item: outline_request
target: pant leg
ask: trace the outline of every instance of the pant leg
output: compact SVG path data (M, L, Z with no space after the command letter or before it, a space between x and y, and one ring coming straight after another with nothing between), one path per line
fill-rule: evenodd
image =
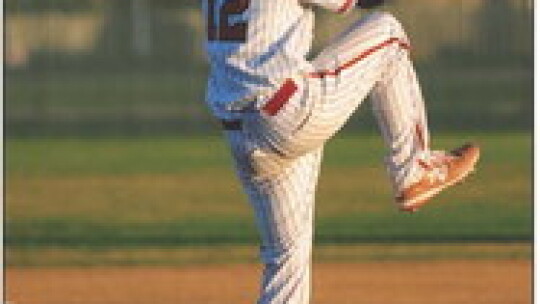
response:
M313 235L313 217L315 194L322 154L322 147L291 160L289 166L270 178L262 179L255 175L251 166L250 139L244 132L230 131L227 135L235 161L237 172L254 211L261 242L261 257L264 267L259 304L309 304L311 280L311 259Z
M401 61L392 68L387 75L378 82L371 93L372 109L376 118L388 152L385 158L386 167L393 183L393 188L396 193L421 177L422 169L418 164L417 159L429 159L429 133L423 97L411 62L408 57L403 57Z
M417 80L408 55L409 40L400 23L389 13L374 13L363 18L339 36L313 60L314 71L307 76L299 83L301 100L293 100L282 113L271 117L262 115L263 124L278 144L276 149L286 158L301 155L318 147L335 134L346 122L367 96L373 95L373 108L382 131L385 144L388 149L387 163L391 178L396 188L400 189L417 180L420 169L416 161L428 149L429 137L425 115L424 103ZM272 153L265 153L263 158L272 159Z

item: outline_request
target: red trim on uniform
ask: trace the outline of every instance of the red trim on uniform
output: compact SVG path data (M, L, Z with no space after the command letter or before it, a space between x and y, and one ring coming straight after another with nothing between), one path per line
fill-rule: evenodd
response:
M318 78L323 78L327 76L336 76L340 74L344 70L351 67L377 51L392 44L393 43L398 42L399 46L405 49L410 49L410 46L406 43L402 41L398 38L394 37L387 40L380 44L368 49L356 57L335 69L336 70L330 70L315 72L308 74L309 77Z
M262 109L264 112L271 116L275 116L279 111L287 102L293 95L297 91L298 87L293 80L289 78L284 83L281 87L264 106Z
M354 2L354 0L345 0L345 3L343 5L337 12L341 14L342 13L343 13L349 10Z
M415 126L416 136L417 134L418 139L423 150L424 150L428 147L425 147L425 140L421 125L418 122Z

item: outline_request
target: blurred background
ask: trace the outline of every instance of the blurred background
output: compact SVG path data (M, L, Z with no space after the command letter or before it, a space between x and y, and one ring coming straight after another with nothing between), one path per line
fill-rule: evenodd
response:
M31 269L101 266L175 266L257 262L257 236L248 204L239 188L218 126L205 107L204 96L208 68L203 50L204 25L197 1L149 0L5 0L5 67L6 261L8 268L8 295L18 303L35 300L43 283L42 273ZM381 161L384 150L368 105L363 105L340 134L329 143L318 193L315 262L346 262L441 260L529 261L532 236L532 165L533 83L532 0L406 0L386 7L402 21L412 40L412 52L427 101L435 148L449 148L469 139L478 141L486 151L478 172L467 184L440 197L440 203L421 213L405 217L394 212L389 187ZM361 11L339 17L319 10L314 54L342 28L361 17ZM77 293L59 295L60 301Z
M6 35L7 109L6 126L8 136L67 135L119 135L172 134L213 131L214 127L203 103L207 67L203 50L203 20L199 13L198 2L163 0L43 0L6 0ZM532 4L530 0L472 0L462 1L438 0L434 1L414 0L396 4L392 9L401 19L409 32L414 45L413 55L418 66L426 93L433 127L446 130L469 129L527 130L531 128L532 60ZM358 14L351 14L345 18L328 16L321 17L318 23L317 42L318 49L342 27L358 18Z

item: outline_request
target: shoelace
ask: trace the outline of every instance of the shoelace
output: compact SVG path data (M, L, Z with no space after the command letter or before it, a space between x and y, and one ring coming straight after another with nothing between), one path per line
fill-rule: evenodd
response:
M433 184L437 182L442 182L446 179L448 175L448 171L450 162L454 157L450 155L443 151L432 151L427 159L419 159L418 162L425 171L425 175L430 183Z

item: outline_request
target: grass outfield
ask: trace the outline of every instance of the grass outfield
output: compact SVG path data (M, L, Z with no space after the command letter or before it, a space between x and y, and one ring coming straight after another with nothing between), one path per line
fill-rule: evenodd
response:
M220 245L188 247L171 247L167 248L151 247L125 248L91 248L23 247L9 248L6 252L6 265L10 267L60 267L73 266L84 267L107 266L149 266L153 267L219 264L236 264L259 263L257 245ZM406 262L417 261L463 260L473 261L484 260L526 260L532 257L532 245L521 243L483 244L412 244L398 243L396 244L323 245L315 246L313 255L314 263L335 262L361 262L402 261Z
M156 246L167 247L194 245L215 245L256 244L257 238L250 209L233 174L225 145L216 137L195 137L191 138L82 139L8 139L6 143L7 180L6 185L6 242L9 247L21 250L49 247L87 248ZM485 151L477 172L468 182L440 196L438 202L416 214L406 215L396 212L392 203L389 185L381 163L383 149L381 139L375 135L339 136L327 146L316 210L317 219L316 238L319 244L370 242L502 242L529 241L532 237L532 159L530 134L507 134L437 135L433 147L454 147L464 138L477 140Z

